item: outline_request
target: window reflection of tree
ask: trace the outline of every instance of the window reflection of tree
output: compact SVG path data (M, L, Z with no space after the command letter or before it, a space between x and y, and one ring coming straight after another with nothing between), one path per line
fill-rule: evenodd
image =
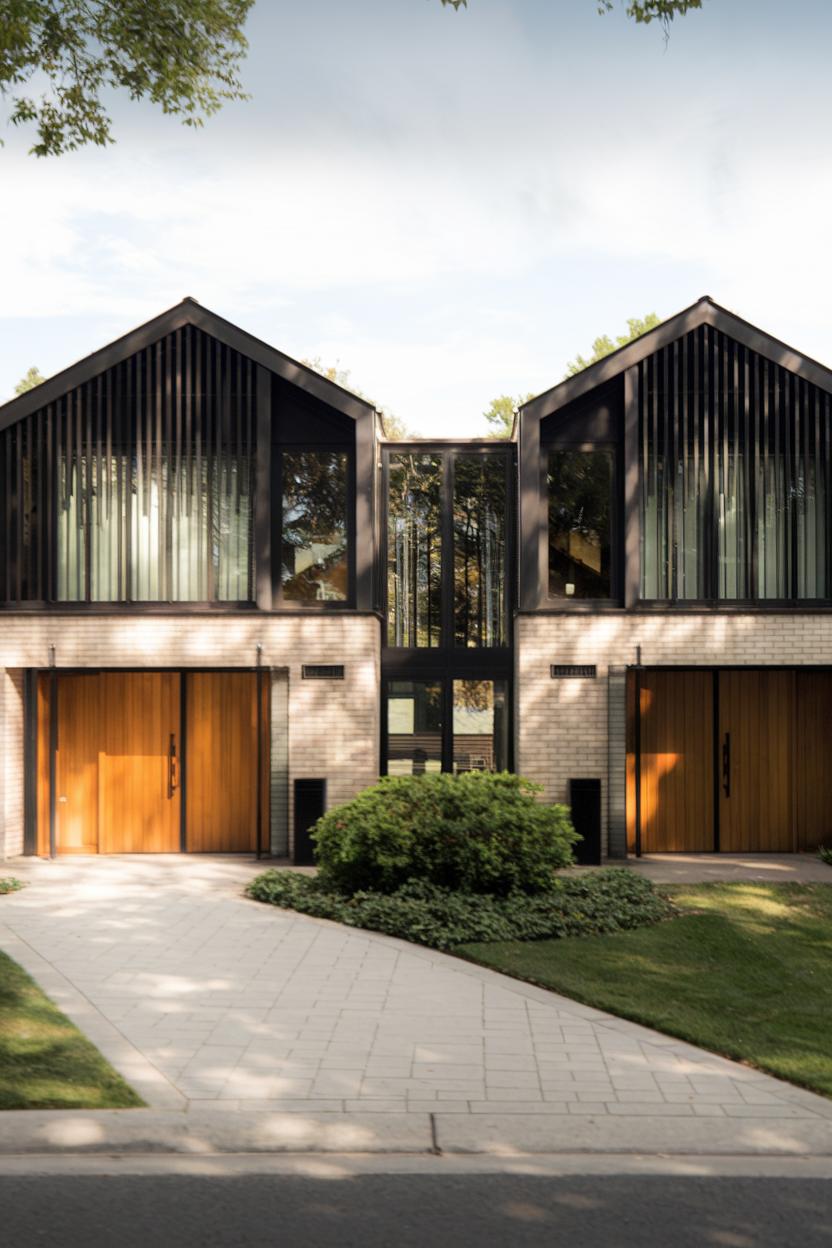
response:
M612 450L601 449L586 452L574 450L552 451L549 456L548 487L549 511L549 593L555 596L565 596L567 583L574 586L574 596L581 598L605 598L610 596L610 517L612 497Z
M504 644L506 466L503 456L457 455L454 469L454 593L455 643L462 646L498 646Z
M347 454L339 451L299 451L283 453L282 573L284 597L292 601L345 601L348 596L347 508Z
M409 647L434 647L441 643L441 525L440 506L442 471L442 458L436 454L402 453L390 456L388 499L388 638L390 645Z

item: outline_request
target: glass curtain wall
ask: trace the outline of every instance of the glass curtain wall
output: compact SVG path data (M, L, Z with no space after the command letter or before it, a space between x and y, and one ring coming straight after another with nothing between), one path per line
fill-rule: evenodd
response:
M703 327L639 365L639 404L642 496L642 594L645 599L748 601L828 600L832 595L832 496L830 486L832 424L829 395L709 327Z

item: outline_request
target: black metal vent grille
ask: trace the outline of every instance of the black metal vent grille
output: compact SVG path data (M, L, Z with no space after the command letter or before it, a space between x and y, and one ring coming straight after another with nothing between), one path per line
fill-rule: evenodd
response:
M302 679L307 680L343 680L345 671L344 665L302 665Z
M553 664L550 668L550 674L553 679L566 678L595 679L597 676L597 670L596 665L573 665Z

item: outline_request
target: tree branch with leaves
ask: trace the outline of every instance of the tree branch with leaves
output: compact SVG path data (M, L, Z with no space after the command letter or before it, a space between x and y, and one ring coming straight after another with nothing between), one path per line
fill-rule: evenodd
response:
M255 0L0 0L0 94L7 99L11 124L35 127L36 140L30 152L39 156L59 155L91 143L102 147L113 142L111 120L101 96L109 89L125 89L132 100L146 99L190 126L199 126L227 101L245 98L238 70L248 46L242 27ZM40 78L46 78L46 89L37 94Z

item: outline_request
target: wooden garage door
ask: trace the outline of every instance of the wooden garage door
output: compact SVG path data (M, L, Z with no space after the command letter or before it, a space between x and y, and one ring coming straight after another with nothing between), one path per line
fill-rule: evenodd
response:
M733 853L811 850L832 839L832 765L829 748L832 719L832 671L768 670L676 671L668 669L641 673L641 844L644 852L701 852L715 849ZM636 844L635 779L635 678L631 673L628 762L628 847L632 853ZM714 691L718 699L718 724L713 732Z
M644 852L712 851L714 843L713 793L713 677L711 671L658 672L643 672L641 683L641 804L642 848Z
M186 746L187 787L186 810L186 842L188 850L199 852L230 852L253 851L257 848L257 676L252 672L196 672L185 674L187 723Z
M249 672L109 672L56 676L57 716L55 845L58 853L97 853L178 852L182 846L184 802L186 849L205 852L249 852L257 848L257 818L260 811L264 841L268 838L269 801L268 782L268 684L263 681L260 725L264 740L258 752L257 676ZM49 853L50 771L50 677L42 675L38 682L38 852ZM179 724L184 681L185 725ZM258 753L261 762L259 802L257 787Z

